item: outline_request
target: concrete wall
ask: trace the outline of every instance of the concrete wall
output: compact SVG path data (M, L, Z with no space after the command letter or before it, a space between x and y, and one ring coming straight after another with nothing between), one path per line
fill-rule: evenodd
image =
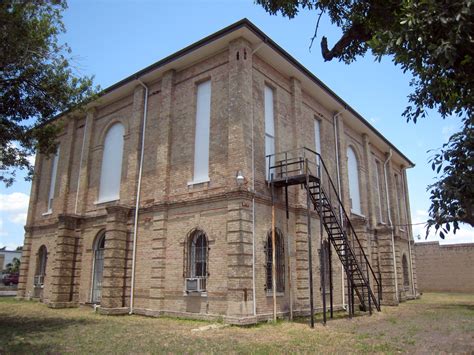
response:
M449 245L439 245L439 242L421 242L415 244L415 249L417 264L417 271L418 285L420 292L440 291L451 292L461 292L474 293L474 243L457 244Z

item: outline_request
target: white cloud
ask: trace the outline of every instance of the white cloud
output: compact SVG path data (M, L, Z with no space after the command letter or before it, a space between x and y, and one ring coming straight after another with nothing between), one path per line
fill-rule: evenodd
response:
M18 213L9 215L9 220L14 223L23 225L26 224L27 214L28 213L22 212Z
M435 234L434 228L431 229L427 239L425 239L426 233L426 229L425 224L428 218L428 212L423 210L417 210L412 217L413 231L413 235L416 242L440 241L440 244L470 243L474 243L474 228L468 225L464 224L460 224L460 229L455 233L450 232L446 235L444 240L439 237L439 234Z
M0 211L22 211L26 212L28 208L29 200L29 195L19 192L14 192L10 194L0 194Z
M449 125L447 126L443 126L441 131L443 140L446 141L450 138L451 135L455 133L456 129L457 128L453 125Z

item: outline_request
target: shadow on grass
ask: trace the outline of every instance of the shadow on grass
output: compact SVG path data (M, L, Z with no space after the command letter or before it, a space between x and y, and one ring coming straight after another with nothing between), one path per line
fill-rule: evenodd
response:
M53 333L57 331L61 331L70 326L75 326L79 325L84 326L90 325L97 322L83 319L47 318L43 318L32 316L11 316L2 314L0 318L0 354L13 353L37 353L59 353L65 351L56 345L50 343L46 344L44 342L43 335L47 333Z

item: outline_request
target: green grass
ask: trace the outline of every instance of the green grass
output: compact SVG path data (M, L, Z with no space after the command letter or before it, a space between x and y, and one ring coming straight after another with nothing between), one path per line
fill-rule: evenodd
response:
M354 352L358 353L437 352L472 352L474 348L474 295L452 294L425 294L421 299L404 303L397 307L383 307L382 312L369 316L360 316L349 319L341 312L337 312L335 320L329 320L325 327L321 323L322 316L318 316L315 329L309 328L307 319L300 319L296 322L280 321L275 324L262 323L256 326L246 327L233 326L198 332L191 332L209 322L164 317L156 318L137 316L102 316L95 313L89 308L54 310L36 302L20 301L9 298L0 298L0 354L106 353L250 353L263 354L304 352L311 353Z

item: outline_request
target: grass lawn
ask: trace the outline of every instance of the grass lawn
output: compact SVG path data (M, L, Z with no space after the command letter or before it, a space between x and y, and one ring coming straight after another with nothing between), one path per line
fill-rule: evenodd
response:
M282 321L248 327L228 327L199 331L191 330L211 324L207 322L164 318L153 318L137 316L100 316L88 308L53 310L40 303L15 300L11 298L0 298L0 354L11 353L155 353L159 352L176 353L220 353L237 352L241 353L336 352L421 352L425 353L454 352L474 353L474 295L432 293L423 295L421 299L403 303L398 307L383 307L382 313L376 313L372 316L359 316L352 319L338 317L324 326L317 324L313 330L302 319L295 322Z

